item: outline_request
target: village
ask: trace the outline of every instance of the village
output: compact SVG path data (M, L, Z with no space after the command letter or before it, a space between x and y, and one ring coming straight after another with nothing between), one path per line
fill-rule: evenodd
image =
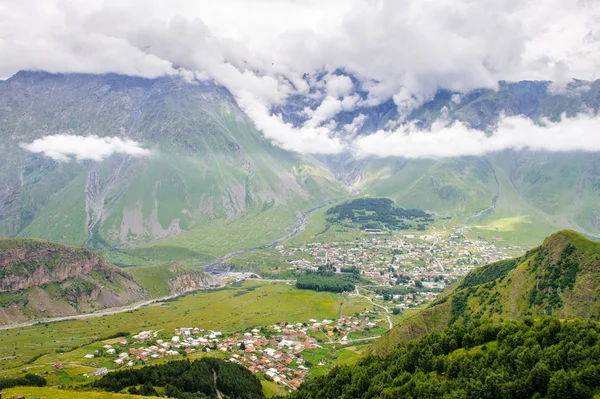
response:
M224 333L220 331L209 331L196 327L183 327L175 329L170 335L166 330L144 331L130 337L121 337L111 344L106 344L95 352L84 355L84 359L91 361L112 362L111 366L101 367L88 374L89 377L104 375L113 370L128 367L133 367L164 358L181 359L196 355L207 355L220 357L243 366L253 373L262 374L265 378L283 386L288 390L296 390L309 374L313 364L305 358L310 358L311 352L334 345L347 345L351 343L370 341L385 332L386 321L381 312L375 309L371 310L366 309L351 316L342 316L336 320L322 320L310 319L304 322L291 323L284 321L277 324L249 330L244 332ZM322 361L317 366L325 366Z
M275 382L290 391L297 389L315 366L325 366L325 360L311 361L317 351L350 344L365 343L380 336L392 327L391 314L396 315L409 308L421 307L435 300L445 287L461 278L475 267L507 258L519 248L509 247L499 248L483 240L468 240L459 228L447 235L437 232L387 235L377 231L369 231L353 242L324 242L308 243L300 247L286 247L279 245L275 248L284 259L280 268L296 273L319 270L324 267L339 273L352 273L359 276L366 284L357 286L350 296L361 296L369 300L373 307L349 316L341 316L336 320L310 320L295 322L283 321L275 325L259 326L246 331L228 332L207 330L197 327L181 327L173 331L159 330L142 331L135 335L120 338L83 357L99 367L88 376L98 376L117 369L137 366L162 359L179 359L203 356L216 356L240 365L268 380ZM336 364L331 358L329 367Z
M377 229L365 229L363 237L352 242L324 242L308 243L301 247L286 247L279 245L276 249L286 261L282 267L297 273L308 270L316 271L325 266L339 273L356 273L372 284L361 287L375 293L374 299L393 301L398 308L416 307L433 301L442 290L466 275L473 268L508 258L522 249L510 246L499 248L495 245L481 239L471 241L463 233L469 227L461 227L451 232L436 232L388 235ZM386 295L376 287L398 288L397 293ZM410 292L402 291L401 288L410 288Z

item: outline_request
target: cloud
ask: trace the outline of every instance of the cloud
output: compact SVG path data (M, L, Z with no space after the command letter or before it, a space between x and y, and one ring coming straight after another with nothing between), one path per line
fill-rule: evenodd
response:
M57 161L66 162L74 158L77 160L86 160L101 161L114 154L123 154L135 157L145 157L151 155L151 151L143 148L137 142L126 139L124 140L118 137L99 137L95 135L87 136L82 136L63 134L42 137L33 141L32 143L22 143L21 147L33 153L40 153Z
M286 149L302 153L310 153L314 154L318 153L333 154L342 152L347 149L347 145L336 135L331 127L324 126L305 125L296 129L292 124L284 122L281 115L275 115L271 114L265 105L255 101L251 94L246 95L242 95L237 99L240 105L254 122L257 128L263 131L266 137L270 139L276 144Z
M495 88L498 80L538 79L556 81L555 91L573 78L592 80L600 75L600 2L589 0L409 0L287 1L275 0L203 2L188 0L156 0L150 8L146 0L44 0L7 0L0 3L0 77L8 77L20 69L38 69L53 72L118 73L148 77L177 74L216 81L229 89L245 111L265 134L283 147L301 152L318 148L320 152L339 152L341 143L330 119L343 110L353 109L358 105L375 105L391 98L404 115L430 98L441 88L462 92L481 87ZM304 126L293 127L272 113L273 106L284 104L292 94L309 95L318 102ZM360 100L351 93L357 88L349 78L334 73L339 67L356 76L367 99ZM310 90L316 75L325 77L317 93Z
M330 75L326 77L326 86L327 94L335 98L344 97L350 94L354 88L354 84L350 78L346 76L342 75Z
M358 156L374 155L379 157L396 156L408 158L437 158L467 156L478 156L493 152L527 149L541 151L553 151L557 152L580 151L600 152L600 117L582 114L573 118L562 118L559 122L544 121L539 125L522 116L504 117L500 119L497 129L490 135L478 130L472 129L460 122L450 123L440 120L433 124L431 130L421 130L413 123L408 123L393 131L379 131L371 135L361 137L353 143L353 149Z

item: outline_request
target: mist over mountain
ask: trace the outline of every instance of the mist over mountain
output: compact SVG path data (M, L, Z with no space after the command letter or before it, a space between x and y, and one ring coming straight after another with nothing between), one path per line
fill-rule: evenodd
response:
M270 226L283 231L305 210L356 193L388 197L403 205L476 222L491 218L521 216L521 228L533 231L538 239L558 227L570 227L595 236L600 228L598 201L600 162L593 151L551 151L523 148L483 151L479 156L366 156L350 151L336 155L304 155L282 149L260 133L226 88L213 83L172 77L149 79L116 75L56 74L23 71L0 83L0 117L3 137L1 178L0 234L38 237L73 245L120 247L129 248L201 231L210 233L219 223L246 215L251 219L280 210L283 216ZM441 90L434 99L413 110L406 122L425 131L443 119L446 124L460 123L470 127L466 134L483 131L492 138L502 118L514 117L540 124L565 124L594 114L600 105L599 82L575 82L558 94L549 90L549 82L500 83L499 91L483 89L461 95ZM379 130L398 118L398 109L388 102L337 114L331 121L343 127L360 118L363 122L353 131L339 129L343 138L357 142L378 136ZM280 110L291 123L302 124L298 102L307 102L299 97ZM189 242L179 240L174 246L190 248ZM573 140L579 147L595 144ZM202 242L192 249L204 253ZM234 225L231 229L248 229Z

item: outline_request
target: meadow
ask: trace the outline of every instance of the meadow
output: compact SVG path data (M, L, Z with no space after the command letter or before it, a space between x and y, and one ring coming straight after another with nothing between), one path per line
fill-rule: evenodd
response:
M84 359L83 356L108 337L119 332L135 334L143 330L155 330L164 329L168 331L184 326L195 327L224 332L242 331L254 327L286 321L301 322L311 319L334 319L343 314L348 315L373 306L363 298L348 295L297 289L293 286L285 283L273 283L261 281L249 281L238 287L232 287L206 292L200 292L159 303L133 311L89 319L58 322L2 331L0 345L0 376L13 375L25 369L39 368L44 369L57 362L76 368L94 368L103 366L98 359Z
M17 387L4 390L7 394L2 398L11 399L18 397L51 399L79 399L84 397L87 399L136 399L149 398L144 396L125 394L120 394L107 392L91 391L78 391L61 389L44 387L43 388L35 387Z

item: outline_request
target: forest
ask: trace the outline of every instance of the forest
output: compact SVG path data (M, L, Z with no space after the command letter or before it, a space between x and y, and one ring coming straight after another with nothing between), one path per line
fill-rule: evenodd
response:
M297 277L296 282L296 288L303 289L308 289L316 291L325 291L337 293L352 291L355 289L355 283L361 281L359 275L354 273L345 273L337 274L331 271L325 270L321 270L317 271L306 271Z
M163 364L143 367L139 369L129 369L110 373L93 383L94 388L100 388L113 392L125 391L132 394L138 394L148 396L161 396L165 395L172 398L183 399L210 398L226 397L232 399L264 399L260 381L249 371L240 365L213 358L203 358L195 361L186 360L169 362Z
M47 382L43 377L36 375L30 374L26 374L25 376L17 378L0 378L0 390L13 387L20 386L35 386L39 387L46 386Z
M376 229L405 230L412 229L425 230L428 224L433 221L432 216L426 212L416 209L406 209L394 206L394 202L386 198L360 198L329 208L326 213L328 224L339 224L350 228L367 229Z
M329 374L306 381L299 390L291 395L289 399L378 398L480 398L484 399L507 398L547 398L551 399L582 398L591 398L600 386L600 323L594 321L574 320L563 321L548 317L538 320L528 318L521 321L493 324L483 321L475 321L466 326L455 324L438 333L432 333L416 341L400 344L393 353L385 357L367 356L356 365L335 367Z

